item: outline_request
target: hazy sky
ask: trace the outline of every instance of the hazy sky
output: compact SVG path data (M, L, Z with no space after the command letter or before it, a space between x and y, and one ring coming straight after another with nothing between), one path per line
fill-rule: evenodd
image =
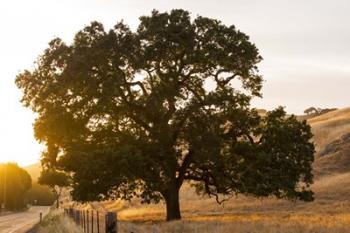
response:
M263 92L264 98L253 102L259 108L271 109L280 105L285 106L288 112L300 114L307 106L332 107L349 107L350 67L350 1L346 0L236 0L218 1L202 0L175 0L171 1L159 0L25 0L1 0L0 5L0 103L1 107L0 122L0 161L16 161L23 166L38 161L42 147L35 142L32 129L34 115L19 104L20 94L14 84L16 74L24 69L33 67L33 63L40 53L47 47L47 43L56 36L60 37L69 42L77 31L93 20L101 21L108 29L122 19L134 29L138 25L138 16L150 13L152 9L167 10L178 8L189 10L193 16L201 15L219 19L226 24L233 24L242 31L248 34L259 49L264 59L260 66L261 73L266 78Z

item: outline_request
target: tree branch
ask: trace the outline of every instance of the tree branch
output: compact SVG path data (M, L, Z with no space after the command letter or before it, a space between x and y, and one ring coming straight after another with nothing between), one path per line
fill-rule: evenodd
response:
M178 180L178 184L181 186L182 182L183 183L186 171L190 164L194 153L193 152L191 149L187 154L183 160L183 161L178 171L179 171L179 175L177 179Z
M148 96L149 95L147 91L142 82L138 81L134 82L126 82L126 84L130 86L134 86L136 85L140 87L144 94L144 95Z
M149 131L151 131L151 127L146 123L143 121L138 117L136 115L134 112L136 111L138 113L143 111L140 111L140 107L141 109L142 107L133 103L128 100L126 95L125 95L123 90L119 87L117 85L118 90L120 93L120 95L119 95L122 99L122 100L127 107L131 109L130 110L131 114L128 114L128 115L133 121L141 126L145 129ZM131 90L128 91L131 92Z
M248 134L245 134L245 135L249 140L251 144L255 144L255 142L253 138L253 137Z
M238 74L234 74L230 76L225 78L222 80L219 79L219 75L224 72L230 72L230 70L225 69L221 69L217 71L216 74L212 74L212 75L214 78L218 86L219 85L220 87L224 87L225 86L232 80L237 76L238 76Z

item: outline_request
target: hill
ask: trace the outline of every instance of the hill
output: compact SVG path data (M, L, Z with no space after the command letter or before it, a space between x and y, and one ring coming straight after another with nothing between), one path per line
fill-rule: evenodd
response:
M314 138L316 145L316 151L319 152L324 149L326 145L338 139L342 136L350 131L350 108L346 108L327 113L319 116L308 119L308 123L311 125L314 136Z
M317 177L350 172L350 108L346 108L331 112L312 118L308 120L312 128L313 133L316 146L316 160L314 163L314 173Z
M41 164L39 163L35 163L37 164L33 164L25 167L23 168L31 175L33 182L36 182L37 181L39 176L40 176L41 168Z
M316 155L314 166L315 181L312 188L315 193L315 201L310 203L285 201L272 198L258 199L238 195L219 206L214 199L206 196L201 197L197 196L189 184L184 185L180 194L182 214L184 219L192 224L205 224L206 229L214 229L218 226L224 226L229 223L236 224L234 229L238 232L287 232L288 224L298 225L289 232L348 232L350 224L350 107L334 111L307 119L312 128L316 149ZM93 202L81 208L93 208L101 211L106 210L117 211L120 219L129 222L151 222L163 220L165 216L164 203L157 204L143 205L135 198L132 202L119 201ZM267 231L260 230L267 224L278 225L274 231L269 226ZM251 227L250 230L239 231L242 224ZM137 228L148 229L146 224L136 225Z

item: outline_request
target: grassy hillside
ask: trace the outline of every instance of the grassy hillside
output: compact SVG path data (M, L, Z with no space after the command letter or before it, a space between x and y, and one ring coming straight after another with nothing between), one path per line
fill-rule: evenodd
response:
M339 138L346 133L350 132L350 108L346 108L327 113L307 120L312 128L316 145L316 149L319 153L326 145Z
M311 125L317 150L316 159L314 166L316 178L320 176L345 173L350 172L350 108L345 108L316 117L309 119L308 121Z
M207 197L198 197L188 183L181 189L181 204L182 214L185 222L170 224L160 223L156 227L165 231L177 228L181 230L173 232L198 232L193 229L204 229L199 232L210 232L214 229L218 232L232 232L233 228L237 232L347 232L350 227L350 138L344 137L350 132L350 107L307 119L313 130L317 153L314 165L315 182L313 186L316 199L313 203L293 202L273 199L258 199L240 196L234 197L220 206L214 200ZM82 207L103 210L117 211L119 219L125 221L121 226L126 229L125 232L130 231L130 227L136 232L146 232L153 227L149 222L157 222L165 219L165 207L163 203L147 205L141 205L137 199L130 202L118 201L110 201L99 203L91 203Z

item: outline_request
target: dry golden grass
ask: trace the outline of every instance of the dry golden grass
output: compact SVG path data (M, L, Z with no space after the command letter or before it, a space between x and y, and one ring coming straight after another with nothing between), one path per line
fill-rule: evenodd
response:
M42 223L35 229L33 231L37 233L83 233L82 229L77 226L73 221L64 215L63 215L62 211L60 211L54 210L56 211L51 211L44 219Z
M350 132L350 108L346 108L331 112L312 118L308 120L312 128L314 134L314 138L316 146L316 151L319 152L326 148L324 147L338 139L345 134ZM341 150L325 156L321 157L317 155L316 160L314 164L314 173L316 177L327 176L338 173L345 173L350 171L350 145L343 145Z
M342 146L341 150L331 154L329 154L325 156L317 158L317 159L314 164L314 174L317 178L323 176L332 176L333 174L342 173L346 173L349 171L350 165L350 145L348 145L343 147Z
M326 145L337 139L346 133L350 131L350 108L346 108L327 113L307 120L310 125L311 125L314 136L314 138L316 145L316 150L319 151L323 149Z
M346 118L350 117L350 106L349 108L345 108L329 112L312 118L308 120L310 124L318 123L324 121L337 121L337 120Z
M240 196L234 197L220 206L214 200L207 197L199 197L188 184L185 184L180 193L181 205L183 220L169 223L164 222L165 216L165 207L163 203L147 205L141 205L138 199L130 202L119 201L109 201L98 203L92 203L82 206L86 209L93 208L93 209L114 211L118 212L119 226L119 232L124 233L156 233L160 232L203 233L215 232L230 233L325 233L341 233L350 232L350 145L335 153L321 158L317 156L315 164L315 182L313 186L316 200L311 203L283 201L272 198L262 199ZM350 131L350 108L335 111L316 117L308 119L314 134L317 151L321 150L328 144Z
M221 205L216 204L215 200L204 197L198 197L189 186L185 185L181 191L181 202L183 221L171 223L164 223L165 213L163 204L142 206L136 199L129 203L125 202L108 202L96 204L111 210L118 212L119 219L123 221L120 226L121 232L130 232L130 228L134 232L238 232L272 232L327 232L331 233L340 232L350 232L350 144L349 149L345 148L337 153L316 159L315 166L317 171L313 188L316 199L313 203L291 202L271 198L267 199L257 199L239 196L235 197ZM308 120L315 135L315 141L318 151L344 134L350 131L350 108L328 113Z
M206 220L201 222L185 221L179 221L168 223L161 223L156 225L148 224L119 223L119 233L128 233L132 232L137 233L158 233L162 232L171 233L211 233L215 232L222 233L345 233L349 232L348 227L340 224L336 226L316 226L310 223L304 224L297 222L288 222L282 223L278 222L254 221L241 221L227 222Z
M117 211L120 222L119 228L120 232L132 232L136 233L149 232L199 232L203 233L210 232L235 232L239 233L268 232L274 233L281 232L327 232L331 233L340 232L349 232L350 223L350 175L350 172L321 178L316 181L313 188L316 193L316 199L313 203L293 202L278 200L273 198L265 199L258 199L240 196L234 198L226 202L222 205L218 205L215 200L205 197L198 197L190 187L189 185L185 185L181 191L181 201L183 221L171 223L164 223L165 213L163 204L154 205L141 205L136 199L131 202L113 201L101 203L91 203L94 208Z

